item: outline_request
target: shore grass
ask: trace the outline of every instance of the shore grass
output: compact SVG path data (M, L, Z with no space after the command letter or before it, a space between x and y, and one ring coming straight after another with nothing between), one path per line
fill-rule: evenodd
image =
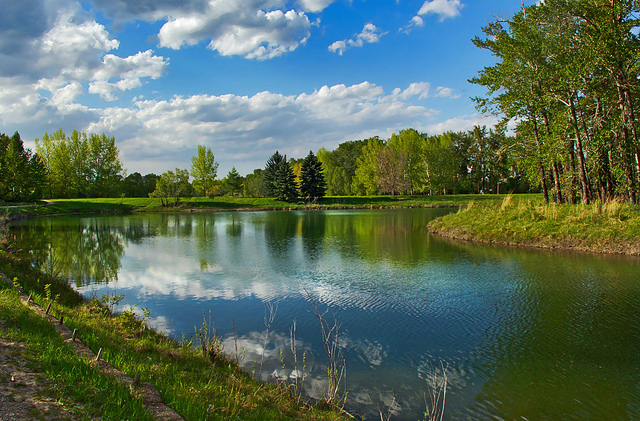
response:
M336 196L324 198L317 203L309 204L302 201L291 203L280 201L270 198L253 198L225 197L207 198L203 197L181 198L177 207L162 207L160 199L154 198L112 198L90 199L58 199L45 203L39 203L29 207L11 208L4 210L10 218L30 217L44 215L96 213L157 212L192 211L223 211L246 210L347 209L365 209L411 207L456 207L467 203L473 200L477 202L494 201L503 196L485 195L459 195L431 196L416 195L412 196Z
M50 313L58 318L63 315L65 324L71 329L78 329L78 338L96 353L103 348L102 359L133 379L138 375L141 382L151 382L160 393L164 402L187 420L280 420L285 419L308 420L338 420L344 418L336 408L308 404L287 387L259 382L241 370L233 360L220 356L214 361L200 349L189 342L179 343L152 330L144 328L144 320L129 310L115 316L109 310L108 300L84 300L61 278L49 278L30 265L24 251L12 251L10 245L4 242L0 248L0 269L44 309L51 303ZM12 339L27 344L30 356L51 381L57 399L67 408L81 407L81 418L92 419L150 419L139 400L132 395L126 387L103 375L90 364L75 356L48 322L20 304L16 290L3 283L0 289L0 316Z
M37 371L43 372L50 381L50 386L43 392L57 401L65 409L82 419L102 419L117 420L126 419L151 420L140 399L132 395L129 389L114 379L103 374L93 364L79 358L66 344L50 323L20 303L18 292L0 281L0 320L4 320L2 336L13 341L23 344L26 348L23 357L32 363Z
M502 201L482 202L473 201L460 208L458 212L437 219L429 224L429 231L437 235L454 239L467 240L485 243L585 251L589 252L640 255L640 207L617 201L605 203L597 202L589 205L547 204L539 197L506 196Z

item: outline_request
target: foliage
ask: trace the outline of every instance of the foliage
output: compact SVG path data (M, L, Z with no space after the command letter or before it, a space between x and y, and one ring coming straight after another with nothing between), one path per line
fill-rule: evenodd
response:
M267 197L275 197L277 194L277 177L278 170L280 166L283 162L286 163L286 156L281 155L278 150L267 160L263 174L263 179L265 191Z
M295 179L295 175L292 168L283 155L276 151L269 159L266 164L264 172L264 178L265 187L268 196L273 197L286 202L294 202L298 195Z
M150 173L143 176L138 172L135 172L125 177L122 183L122 191L125 197L149 197L149 194L153 192L156 187L156 183L159 178L156 174Z
M156 188L150 195L150 197L160 198L163 207L175 206L179 203L180 197L188 192L190 187L189 180L189 174L187 170L183 170L176 168L175 172L170 170L162 174L156 183Z
M13 201L18 201L38 199L42 197L46 178L46 170L40 158L37 154L33 154L29 148L25 149L23 142L18 132L11 137L0 133L0 200Z
M531 181L539 184L546 201L575 203L578 199L587 204L596 199L604 202L618 196L635 204L640 197L640 146L636 118L637 96L640 90L639 70L640 39L638 32L640 4L634 0L624 0L608 2L597 0L550 0L525 7L508 20L497 20L483 28L484 38L476 37L473 42L479 47L488 50L497 58L497 64L483 68L471 81L488 89L485 97L476 98L479 110L502 116L504 126L510 121L516 122L519 146L520 164Z
M202 192L202 196L206 195L208 190L212 187L217 175L217 171L219 164L215 162L215 158L211 149L205 147L199 144L198 148L197 155L192 157L191 175L194 179L193 186L196 190Z
M301 168L301 178L300 191L302 196L310 202L315 202L325 196L326 185L323 173L323 168L322 164L313 153L311 150L308 156L303 160Z
M255 169L252 174L248 174L245 178L243 195L246 197L252 197L257 198L262 197L266 197L267 193L264 181L264 169Z
M234 166L229 172L225 178L222 183L222 188L225 194L228 194L232 196L235 196L242 193L243 187L243 178L238 173Z
M115 142L115 138L102 135L81 133L75 130L69 138L63 131L59 129L51 135L45 133L42 140L36 139L36 150L46 168L48 176L48 196L52 198L59 197L71 198L82 197L110 197L116 195L119 190L119 185L124 171Z

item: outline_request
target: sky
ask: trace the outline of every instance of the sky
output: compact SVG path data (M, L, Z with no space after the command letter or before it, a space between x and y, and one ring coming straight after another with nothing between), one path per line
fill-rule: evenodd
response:
M242 176L263 165L276 150L290 158L301 158L322 147L332 151L342 142L378 136L384 139L408 127L432 135L450 131L467 131L475 125L493 126L495 119L479 114L471 98L485 94L484 88L467 82L483 68L496 62L489 52L475 48L470 39L482 35L482 27L497 19L511 17L523 4L517 0L137 0L0 0L0 132L11 135L18 130L27 147L35 150L34 140L62 128L69 136L73 130L114 136L127 173L160 173L173 168L189 169L199 144L213 150L222 179L234 166Z

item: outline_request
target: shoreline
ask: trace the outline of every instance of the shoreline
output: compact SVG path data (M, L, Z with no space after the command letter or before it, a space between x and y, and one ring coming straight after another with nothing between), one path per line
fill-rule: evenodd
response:
M512 197L506 197L501 204L478 204L470 203L459 211L431 221L427 227L430 234L447 239L480 244L609 255L640 256L640 207L617 202L603 204L597 203L590 205L565 205L546 204L541 201L525 201Z

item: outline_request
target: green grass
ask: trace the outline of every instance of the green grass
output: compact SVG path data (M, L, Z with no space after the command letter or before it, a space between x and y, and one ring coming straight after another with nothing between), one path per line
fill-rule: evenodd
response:
M270 198L254 198L224 197L208 198L202 197L182 198L177 207L162 207L160 200L155 198L113 198L91 199L55 199L52 204L46 205L41 204L26 208L5 209L5 213L14 218L44 215L87 213L155 212L174 211L208 210L215 211L248 210L279 210L302 209L349 209L415 207L446 207L459 206L473 200L478 202L491 201L495 200L498 196L490 195L463 195L429 196L415 195L417 196L337 196L324 198L315 204L309 205L301 201L291 203L280 201Z
M448 215L432 222L428 227L432 232L446 237L492 243L550 248L560 248L594 252L640 254L640 207L614 201L606 203L597 202L591 205L547 204L539 197L523 196L507 196L502 201L481 203L473 202L460 208L459 212Z
M104 375L90 363L79 358L65 343L49 322L28 309L20 303L17 291L0 282L0 320L4 320L6 330L2 335L11 340L24 344L27 350L23 356L34 364L36 370L44 372L51 381L51 385L45 393L52 396L65 407L71 409L75 414L87 419L104 419L117 420L126 419L149 420L153 418L147 415L141 401L130 393L129 389L110 377Z

